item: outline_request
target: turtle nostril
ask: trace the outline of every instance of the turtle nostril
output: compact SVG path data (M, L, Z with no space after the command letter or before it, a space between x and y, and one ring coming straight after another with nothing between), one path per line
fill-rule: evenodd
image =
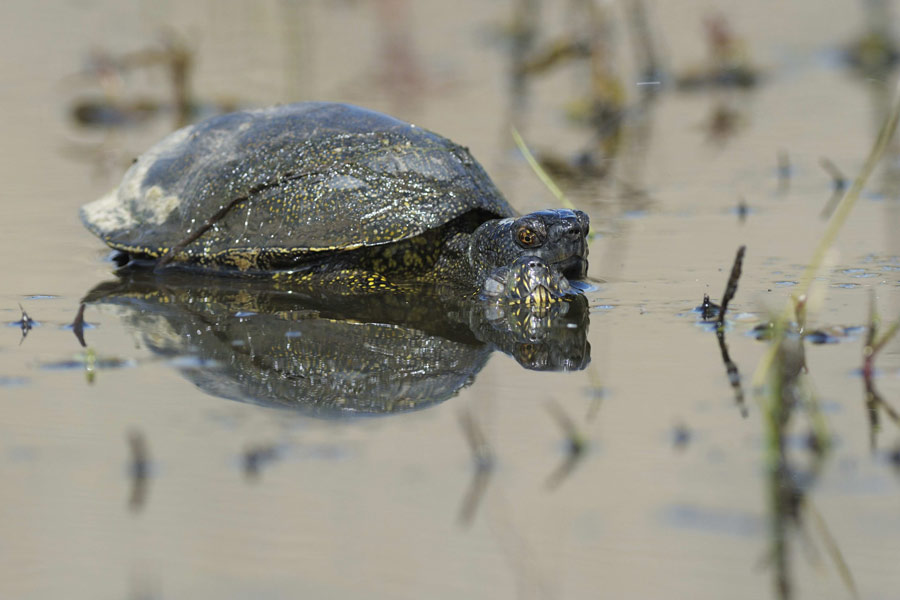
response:
M562 235L565 239L574 241L578 239L584 235L577 223L569 223Z
M590 220L589 216L585 213L581 211L575 211L579 226L581 232L586 236L590 229Z

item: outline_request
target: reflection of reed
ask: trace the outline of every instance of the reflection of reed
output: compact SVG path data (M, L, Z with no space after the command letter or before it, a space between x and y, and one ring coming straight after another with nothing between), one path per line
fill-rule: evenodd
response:
M809 495L825 465L830 447L830 439L815 397L806 383L805 353L802 336L792 336L782 340L777 358L770 372L769 392L763 408L766 427L767 453L767 477L769 497L771 545L768 562L774 568L774 580L777 597L785 600L793 597L791 558L791 544L796 534L800 535L809 550L815 550L808 526L809 521L813 525L823 546L852 597L858 597L852 573L836 541L831 534L824 519L814 507ZM789 451L787 445L794 415L800 409L805 411L812 430L808 436L805 451L807 459L805 467Z
M529 104L529 81L554 71L572 66L583 69L576 78L586 89L566 105L566 113L576 125L592 134L589 146L572 159L545 152L538 157L543 167L557 176L573 180L604 178L620 149L626 100L623 82L615 67L614 20L608 7L589 0L570 2L567 14L569 25L561 35L545 40L541 40L540 21L540 3L536 0L521 0L514 5L510 71L510 121L514 127L523 128L525 107ZM642 11L635 9L633 23L646 16ZM651 53L645 52L648 61Z
M822 158L820 161L822 168L831 176L832 180L833 193L826 205L823 209L821 215L823 219L829 219L847 186L847 181L844 175L832 161L827 158Z
M875 387L874 382L874 361L878 354L897 332L900 327L900 319L891 323L883 333L879 332L880 324L880 319L876 311L874 293L870 297L869 317L863 354L864 357L862 371L865 393L865 402L869 419L870 448L874 451L877 447L876 438L877 434L880 429L880 412L882 411L900 428L900 414L889 404L882 397Z
M729 381L734 392L736 405L738 406L743 417L747 416L744 394L741 384L739 371L737 366L731 358L725 340L725 316L729 304L737 292L738 282L741 276L743 260L746 248L743 244L737 251L722 300L721 305L717 305L710 300L709 296L705 294L700 308L701 318L704 322L714 321L716 326L715 331L722 359L725 366Z
M254 481L258 479L264 466L278 458L278 448L273 444L264 443L252 445L246 448L242 456L243 467L245 476L248 481Z
M30 317L20 303L19 307L21 314L20 320L9 324L17 326L21 329L22 335L19 343L21 346L28 334L37 323L35 320Z
M136 513L140 511L146 503L150 465L150 460L145 436L139 430L132 430L127 436L131 457L129 472L132 484L128 505L130 510Z
M736 293L739 279L741 275L743 259L746 247L742 245L738 249L725 290L716 323L716 334L722 358L725 365L729 380L735 395L735 401L741 412L742 416L747 417L747 411L744 400L744 395L740 380L740 375L736 364L731 360L725 340L725 325L724 320L728 305Z
M79 309L73 322L71 325L72 330L82 348L87 346L84 338L84 327L85 323L84 318L85 304L81 302Z
M463 410L459 415L459 422L471 451L475 470L471 483L463 499L458 519L461 526L468 527L472 523L494 468L494 456L486 437L472 414L471 410Z
M779 598L790 598L792 593L789 546L792 529L802 530L804 514L812 515L828 552L848 590L855 597L857 593L850 569L821 517L811 508L808 494L823 467L830 445L830 436L814 396L805 383L806 369L802 333L805 327L806 299L813 281L823 264L825 255L842 227L876 167L889 150L900 116L900 98L895 98L861 171L837 205L791 300L773 324L770 348L760 363L754 378L755 388L767 390L761 401L765 425L772 542L771 557L775 570L775 586ZM808 443L809 465L804 469L796 466L786 447L786 442L792 417L799 407L804 409L812 430ZM866 353L872 356L880 348L872 325ZM877 394L867 395L867 401L877 403ZM796 330L790 324L796 321Z
M78 123L85 126L113 127L138 123L150 117L166 113L165 109L171 109L175 116L174 128L184 127L192 120L197 106L191 92L191 82L195 55L184 39L173 30L165 30L160 37L160 44L136 51L117 55L104 51L98 51L91 57L90 66L80 77L97 84L103 92L102 100L89 99L76 101L71 108L72 117ZM144 96L131 99L123 97L124 81L127 75L160 67L169 78L171 95L167 102Z
M571 418L556 401L547 402L547 410L563 431L566 437L566 451L564 460L548 477L546 481L546 487L551 490L556 489L571 473L584 457L587 446L587 441Z

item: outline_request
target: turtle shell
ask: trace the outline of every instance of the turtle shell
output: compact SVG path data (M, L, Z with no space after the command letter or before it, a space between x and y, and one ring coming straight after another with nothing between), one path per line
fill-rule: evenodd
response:
M400 241L440 226L465 213L478 210L487 218L511 216L515 213L468 150L436 134L388 116L354 106L330 103L299 103L218 116L171 133L141 156L128 170L118 188L80 210L85 226L115 249L157 258L204 226L209 229L176 254L175 261L211 266L227 265L245 269L261 268L313 252L351 249Z

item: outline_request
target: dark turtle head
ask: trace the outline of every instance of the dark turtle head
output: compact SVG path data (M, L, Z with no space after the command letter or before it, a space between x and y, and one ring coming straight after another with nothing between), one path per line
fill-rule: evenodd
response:
M469 256L471 265L478 279L479 285L483 286L496 269L513 266L517 259L525 256L540 260L547 266L557 271L564 279L583 279L587 274L587 236L589 228L589 216L582 211L563 209L536 211L521 217L487 221L472 234ZM523 269L523 265L519 265L513 271Z

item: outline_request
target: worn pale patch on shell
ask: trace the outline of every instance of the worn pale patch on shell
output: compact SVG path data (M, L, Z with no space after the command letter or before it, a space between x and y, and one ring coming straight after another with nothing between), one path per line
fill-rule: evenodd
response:
M182 204L182 200L178 196L172 195L165 195L162 189L158 186L153 186L147 190L142 201L135 205L133 212L137 213L141 222L159 225L165 222L169 215Z
M134 216L118 198L118 189L114 189L96 201L84 205L81 209L83 219L98 231L105 232L131 228L137 225Z
M83 219L96 231L107 234L119 230L129 229L149 223L157 225L162 224L175 208L181 205L181 200L175 196L165 196L157 185L143 193L143 183L150 167L156 163L158 159L184 140L193 132L194 127L190 126L172 133L161 143L147 151L129 169L124 176L120 186L97 200L83 206L81 210Z

